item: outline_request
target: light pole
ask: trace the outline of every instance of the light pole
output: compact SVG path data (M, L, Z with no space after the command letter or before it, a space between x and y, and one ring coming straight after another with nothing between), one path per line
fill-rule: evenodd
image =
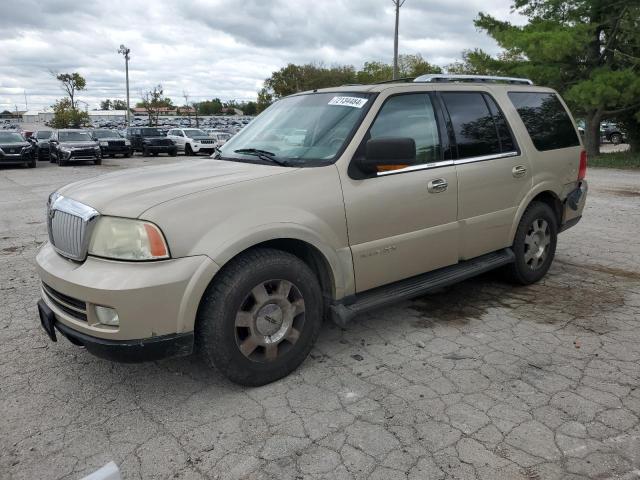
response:
M127 126L130 127L130 109L129 86L128 63L130 58L129 53L130 55L130 49L121 44L118 53L123 54L125 59L126 83L127 110Z
M398 45L399 23L399 11L402 6L406 0L391 0L395 6L395 24L394 47L394 52L393 75L393 80L396 80L398 77Z

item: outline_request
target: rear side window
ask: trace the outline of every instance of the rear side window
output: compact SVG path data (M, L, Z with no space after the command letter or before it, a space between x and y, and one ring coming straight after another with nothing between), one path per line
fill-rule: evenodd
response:
M492 98L480 92L443 92L442 97L450 117L458 149L458 159L498 154L505 152L511 152L515 150L515 145L504 117Z
M530 92L508 92L509 97L517 110L537 150L542 151L578 146L579 140L568 113L563 106L556 95L552 93Z

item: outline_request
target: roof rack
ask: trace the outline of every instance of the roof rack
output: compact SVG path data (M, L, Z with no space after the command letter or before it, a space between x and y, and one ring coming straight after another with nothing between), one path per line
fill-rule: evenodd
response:
M461 82L484 83L504 83L528 85L533 85L533 83L530 79L522 78L497 76L481 75L469 75L447 74L428 74L416 77L413 81L422 83L451 82Z
M402 77L402 78L387 80L382 81L374 82L375 85L381 84L394 83L407 83L415 81L415 77Z

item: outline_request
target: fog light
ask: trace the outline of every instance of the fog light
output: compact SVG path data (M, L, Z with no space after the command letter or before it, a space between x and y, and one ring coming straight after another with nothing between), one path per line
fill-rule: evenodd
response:
M115 309L107 307L99 306L95 306L96 315L100 324L111 326L119 326L119 317Z

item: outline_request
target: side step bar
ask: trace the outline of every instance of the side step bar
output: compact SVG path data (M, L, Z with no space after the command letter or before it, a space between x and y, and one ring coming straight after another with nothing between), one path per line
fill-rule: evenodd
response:
M330 307L332 320L342 327L355 316L374 309L403 300L415 297L445 286L451 285L513 262L515 258L513 251L508 248L449 266L391 284L378 287L346 298L338 302L333 303Z

